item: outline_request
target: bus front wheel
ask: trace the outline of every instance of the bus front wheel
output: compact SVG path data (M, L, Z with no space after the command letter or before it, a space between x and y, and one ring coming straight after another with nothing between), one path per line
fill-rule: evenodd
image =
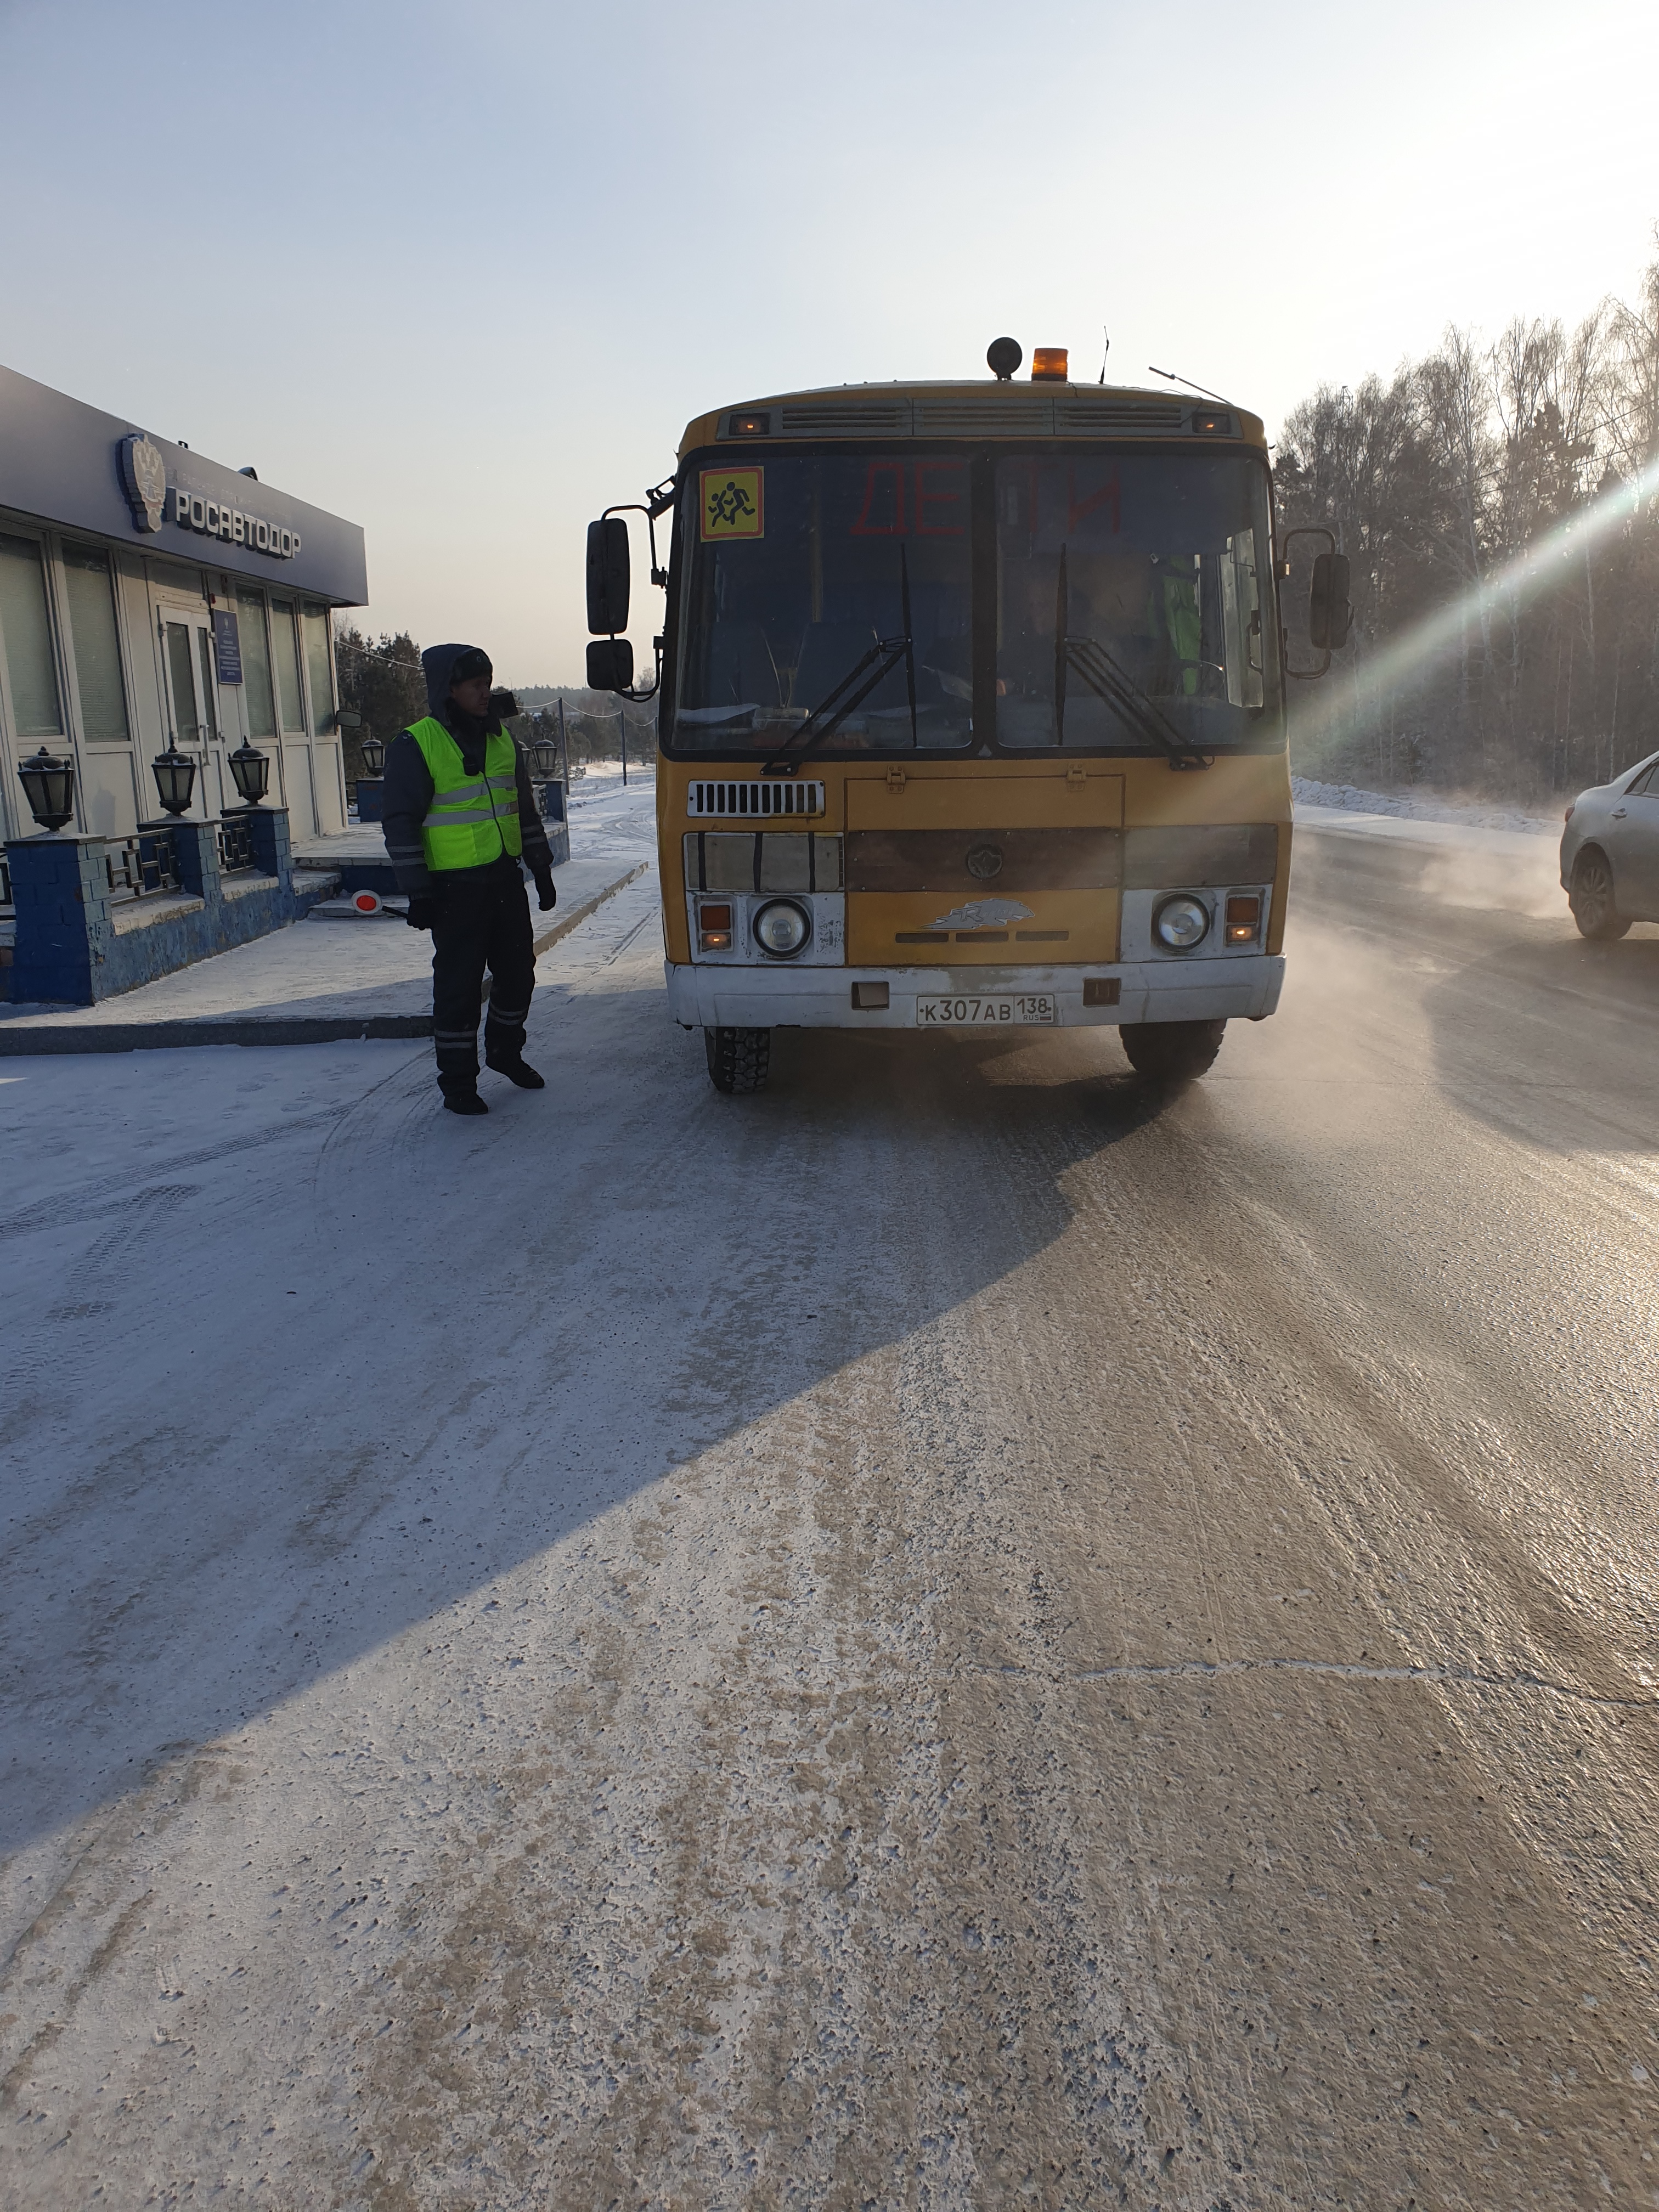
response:
M753 1094L764 1089L769 1077L770 1031L768 1028L710 1026L703 1030L709 1078L718 1091L727 1095Z
M1136 1073L1152 1080L1186 1081L1204 1074L1213 1063L1222 1042L1226 1024L1224 1020L1123 1024L1119 1032L1122 1047Z

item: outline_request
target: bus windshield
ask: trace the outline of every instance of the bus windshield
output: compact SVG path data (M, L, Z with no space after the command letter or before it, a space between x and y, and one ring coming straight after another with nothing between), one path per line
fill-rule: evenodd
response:
M967 459L889 450L878 454L842 451L696 470L696 520L688 504L691 575L681 617L684 647L677 690L672 741L680 748L725 752L775 748L830 699L837 708L874 673L880 678L835 725L834 750L966 748L971 741L971 569Z
M1265 471L1238 456L1019 453L996 464L998 739L1004 749L1054 747L1147 750L1149 738L1200 750L1250 744L1279 691L1277 640L1265 578L1270 556Z
M1054 750L1183 754L1282 744L1266 469L1243 454L1063 449L988 457L890 447L693 459L682 512L678 665L662 736L677 751L708 754ZM994 538L994 563L981 560L975 595L975 522ZM975 722L976 633L981 720Z

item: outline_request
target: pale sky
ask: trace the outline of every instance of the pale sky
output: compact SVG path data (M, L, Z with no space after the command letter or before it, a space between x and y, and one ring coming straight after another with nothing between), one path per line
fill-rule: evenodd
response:
M993 336L1072 348L1074 373L1096 377L1106 325L1113 381L1148 383L1156 361L1278 422L1312 387L1389 369L1455 320L1494 333L1516 312L1577 319L1607 292L1633 293L1659 212L1653 117L1659 9L1628 0L1400 0L1386 9L1295 0L1017 8L964 0L841 0L828 8L658 0L530 7L505 0L287 0L276 8L240 0L0 0L0 362L364 525L373 599L364 625L483 642L510 682L581 680L583 532L589 516L668 474L689 416L805 384L981 375ZM661 598L639 587L634 635L647 641Z

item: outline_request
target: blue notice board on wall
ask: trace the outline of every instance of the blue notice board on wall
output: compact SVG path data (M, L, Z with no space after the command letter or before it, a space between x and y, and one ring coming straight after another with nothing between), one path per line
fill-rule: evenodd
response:
M242 684L243 676L237 615L234 610L216 609L212 616L217 678L221 684Z

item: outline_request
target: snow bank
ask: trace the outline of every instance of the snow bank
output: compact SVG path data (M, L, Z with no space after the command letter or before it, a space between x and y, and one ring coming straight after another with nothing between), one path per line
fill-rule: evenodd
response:
M1294 776L1291 779L1295 805L1321 806L1419 821L1437 822L1482 829L1553 833L1560 827L1556 816L1538 817L1515 806L1459 805L1433 794L1377 793L1345 785L1333 785Z

